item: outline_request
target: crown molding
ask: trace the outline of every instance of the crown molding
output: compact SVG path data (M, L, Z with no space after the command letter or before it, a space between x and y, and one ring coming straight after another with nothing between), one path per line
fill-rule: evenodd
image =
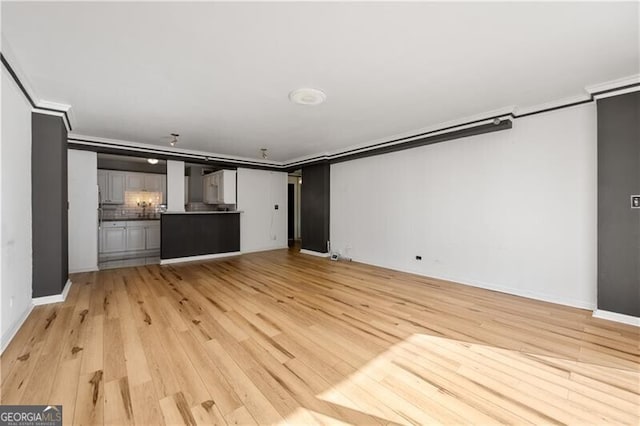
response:
M37 95L25 73L21 70L19 63L15 58L15 55L10 45L3 34L0 38L1 46L2 63L12 76L16 82L31 105L35 107L40 99Z
M605 92L618 91L618 90L631 88L634 86L640 85L640 74L635 74L626 77L605 82L593 85L586 86L585 91L591 95L596 96L604 94Z
M172 147L168 147L125 140L98 137L73 133L68 134L68 141L73 144L115 149L121 149L144 154L157 154L172 157L182 157L186 160L190 159L205 162L229 163L238 165L257 166L268 168L279 168L283 167L283 163L281 162L220 154L209 152Z
M0 52L0 57L2 64L9 73L32 107L32 111L43 114L47 114L61 117L66 127L68 132L72 132L71 119L71 106L64 104L47 101L40 98L33 88L25 74L20 68L11 48L3 35L0 40L2 44L2 52Z
M586 93L578 95L531 106L515 108L513 114L514 118L526 117L527 116L552 111L558 109L565 108L591 102L592 100L589 94Z
M274 170L293 170L302 166L327 161L345 161L345 159L377 154L417 146L419 141L436 140L446 140L442 136L449 133L462 135L474 133L466 131L475 127L489 129L492 122L497 119L503 122L509 121L509 129L514 119L588 103L601 98L640 90L640 73L626 77L590 86L584 88L586 93L529 107L509 106L475 115L449 121L409 132L405 132L365 142L329 152L324 152L295 158L282 162L257 159L173 147L169 148L143 143L77 134L72 133L71 119L73 106L40 99L37 95L26 76L16 64L15 56L3 35L0 56L3 64L32 106L34 112L62 117L69 133L68 142L74 146L113 151L127 151L140 154L150 154L194 160L200 162L208 162L241 166L264 168Z

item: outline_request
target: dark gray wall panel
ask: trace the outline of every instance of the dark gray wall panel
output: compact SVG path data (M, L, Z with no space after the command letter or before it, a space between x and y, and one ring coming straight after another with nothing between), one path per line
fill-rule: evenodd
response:
M301 248L322 253L326 253L328 249L327 244L329 237L330 177L330 166L328 162L302 167L301 208Z
M234 252L240 251L240 213L194 214L162 214L161 219L161 259L167 259L212 254Z
M640 194L640 92L627 94L598 100L597 104L598 118L598 309L640 317L640 209L630 209L630 194Z
M166 174L166 162L162 161L154 165L147 163L128 161L124 160L106 159L98 157L98 169L116 170L123 171L127 171L147 173Z
M67 183L67 131L62 119L56 116L32 113L32 205L33 281L33 297L39 297L60 294L68 278L68 206Z

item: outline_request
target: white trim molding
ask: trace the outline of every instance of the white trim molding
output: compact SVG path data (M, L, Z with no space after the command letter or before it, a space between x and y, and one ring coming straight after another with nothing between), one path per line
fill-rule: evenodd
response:
M621 323L638 327L640 327L640 317L638 317L597 309L593 311L592 317Z
M99 271L99 269L97 265L94 266L81 268L71 270L70 268L69 272L70 274L74 273L78 273L93 272Z
M313 256L326 258L330 256L330 253L323 253L305 249L302 249L298 252L302 254L312 255Z
M177 258L165 259L160 259L160 265L164 265L171 264L189 262L198 261L228 257L237 256L243 253L239 251L234 252L221 253L202 255L182 257Z
M35 305L30 304L27 308L1 338L0 345L0 353L1 355L9 345L28 317L32 311Z
M69 291L72 284L72 280L68 279L61 293L57 295L46 296L34 298L32 300L33 305L36 306L48 304L53 303L59 303L65 301Z
M600 92L609 91L617 89L621 89L628 86L640 84L640 74L634 74L626 77L594 85L586 86L585 89L589 94L594 95Z
M115 139L86 135L75 133L69 133L68 138L69 142L80 145L114 148L119 148L144 153L151 153L168 155L177 154L183 157L190 157L194 159L212 161L228 161L250 165L254 165L280 168L284 166L283 162L222 154L189 149L137 142L127 140Z
M286 245L283 245L285 246L263 248L251 250L242 250L241 253L244 254L256 253L270 251L286 249L290 248Z

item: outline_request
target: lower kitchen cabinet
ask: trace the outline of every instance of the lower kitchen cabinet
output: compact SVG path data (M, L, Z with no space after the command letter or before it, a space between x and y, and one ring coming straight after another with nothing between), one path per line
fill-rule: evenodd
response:
M126 226L123 222L122 226L103 226L101 230L100 251L103 253L112 253L125 251L127 246Z
M160 243L161 239L160 228L159 224L157 225L150 226L146 228L146 250L153 249L160 249Z
M157 251L160 247L160 225L159 220L152 220L150 221L118 221L104 222L100 230L100 254L114 254L121 253L129 255L139 252Z
M126 233L126 250L146 250L146 228L143 226L137 226L127 226Z

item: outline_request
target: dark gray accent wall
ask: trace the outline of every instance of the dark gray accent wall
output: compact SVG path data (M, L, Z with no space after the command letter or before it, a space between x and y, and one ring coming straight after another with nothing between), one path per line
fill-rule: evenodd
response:
M166 174L166 161L161 161L157 164L153 165L149 163L122 160L118 160L101 158L98 155L98 169L102 169L148 173Z
M327 254L328 250L327 244L329 240L330 190L330 164L327 162L314 165L302 167L301 208L301 247L304 249Z
M640 194L640 92L623 95L597 100L598 128L598 309L634 316L640 316L640 209L631 209L631 194Z
M68 278L68 207L67 184L67 131L62 118L46 114L32 113L32 233L33 256L33 297L56 295L61 293Z

